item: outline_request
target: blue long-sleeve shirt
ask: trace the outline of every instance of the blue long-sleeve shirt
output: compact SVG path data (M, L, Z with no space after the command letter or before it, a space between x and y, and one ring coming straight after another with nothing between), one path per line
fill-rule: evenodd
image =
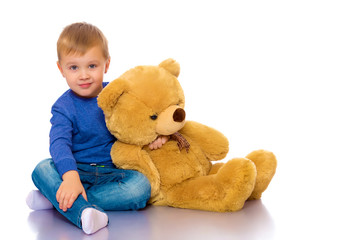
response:
M61 176L68 171L77 169L76 163L93 163L103 165L112 165L110 151L115 139L108 130L106 126L104 116L102 111L97 104L97 97L93 98L84 98L77 96L70 88L58 99L52 107L52 117L50 121L52 125L50 132L50 153L58 171ZM104 88L108 83L103 83Z

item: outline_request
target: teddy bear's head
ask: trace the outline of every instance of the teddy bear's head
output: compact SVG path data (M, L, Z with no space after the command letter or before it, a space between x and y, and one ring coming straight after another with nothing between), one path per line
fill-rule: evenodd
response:
M120 141L126 143L144 146L152 142L160 135L170 135L181 129L185 123L185 113L184 108L185 100L183 91L177 79L180 71L180 67L178 63L172 59L168 59L156 66L139 66L129 70L117 79L109 83L98 96L98 104L104 113L107 126L110 132Z

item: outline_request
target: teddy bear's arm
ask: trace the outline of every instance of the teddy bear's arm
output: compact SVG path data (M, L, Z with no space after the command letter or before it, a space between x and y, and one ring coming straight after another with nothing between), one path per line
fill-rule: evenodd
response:
M192 121L187 121L185 125L179 132L185 136L188 136L191 140L196 142L201 148L209 160L213 161L216 160L220 160L225 157L229 150L229 143L226 137L220 132L212 128L202 124Z
M148 153L139 146L126 144L116 141L113 146L111 150L111 156L113 162L117 168L134 170L138 171L142 173L147 177L150 182L151 186L151 196L155 195L159 192L160 184L160 178L159 173L157 169L153 163Z

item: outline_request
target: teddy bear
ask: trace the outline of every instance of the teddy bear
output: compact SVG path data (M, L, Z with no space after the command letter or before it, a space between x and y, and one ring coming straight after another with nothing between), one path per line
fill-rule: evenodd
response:
M221 132L197 122L186 120L184 92L178 80L180 65L174 59L168 59L155 66L138 66L127 71L118 78L110 82L98 96L98 105L103 110L107 127L117 140L112 146L111 155L114 165L119 168L139 171L147 177L151 185L151 196L149 204L219 212L236 211L242 209L246 200L259 199L269 184L275 173L277 162L276 158L272 152L264 150L255 150L244 158L236 158L223 162L211 163L225 158L229 150L229 143L227 139ZM169 136L170 140L165 143L160 149L150 150L148 145L160 136Z

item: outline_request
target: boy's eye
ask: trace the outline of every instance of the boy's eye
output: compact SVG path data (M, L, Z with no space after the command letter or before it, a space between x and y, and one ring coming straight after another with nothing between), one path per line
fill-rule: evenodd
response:
M95 64L91 64L90 66L89 64L89 68L94 69L92 68L96 68L96 65Z
M77 70L79 68L75 65L73 65L68 68L71 70Z

